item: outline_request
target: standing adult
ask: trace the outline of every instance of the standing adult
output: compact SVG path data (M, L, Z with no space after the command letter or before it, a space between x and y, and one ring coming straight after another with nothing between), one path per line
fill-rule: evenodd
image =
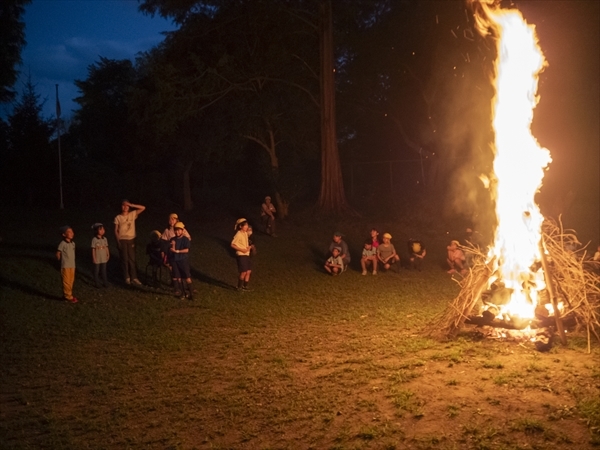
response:
M262 205L261 206L261 216L265 229L266 233L273 237L276 237L275 230L275 217L276 209L271 200L271 196L266 196Z
M236 232L231 243L231 247L235 250L238 270L238 283L237 287L238 291L247 291L251 290L248 286L249 281L252 270L252 261L250 255L252 248L249 242L248 231L249 224L245 218L241 218L237 220L234 228Z
M123 200L121 204L121 213L115 217L114 221L115 227L115 234L118 245L125 283L129 285L132 283L138 285L142 285L137 276L137 272L135 256L135 239L136 235L135 226L135 221L139 215L145 210L145 206L130 203L128 200Z

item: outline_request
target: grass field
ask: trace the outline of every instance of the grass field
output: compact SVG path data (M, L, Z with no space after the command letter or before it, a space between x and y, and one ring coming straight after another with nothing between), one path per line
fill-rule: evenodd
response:
M360 243L372 224L322 222L308 218L288 221L275 239L258 234L252 293L235 291L236 265L228 249L235 217L225 217L212 221L189 219L187 224L193 238L191 258L196 297L194 301L175 299L167 289L133 288L122 285L115 247L108 274L114 286L101 290L92 287L89 226L98 219L110 224L114 215L106 211L100 218L83 213L23 211L18 220L5 221L0 228L1 329L0 448L107 449L138 448L181 449L581 449L600 447L600 349L596 341L587 355L585 337L569 332L567 348L556 344L549 353L538 353L532 344L476 339L468 327L456 341L441 343L428 339L420 331L459 291L443 267L445 235L435 228L420 230L429 250L424 271L361 276L356 266L339 277L326 276L320 266L332 232L338 228L347 233L356 264ZM74 305L61 301L60 276L53 253L60 240L57 229L67 222L75 227L78 264L75 292L81 303ZM137 220L140 245L152 228L162 229L166 214L153 216L149 211ZM408 231L401 221L377 224L394 235L397 248L403 252ZM138 265L143 276L146 260L142 244L138 247ZM114 247L111 224L106 234Z

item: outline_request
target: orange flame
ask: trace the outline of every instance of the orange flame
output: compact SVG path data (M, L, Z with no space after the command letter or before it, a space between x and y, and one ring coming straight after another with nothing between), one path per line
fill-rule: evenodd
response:
M540 263L541 226L544 219L534 199L542 184L545 169L552 160L547 149L540 147L531 130L534 109L538 102L537 91L539 74L546 65L533 25L529 25L518 10L497 8L494 2L476 1L473 3L478 31L483 35L492 34L496 41L497 53L494 78L495 94L492 107L492 121L495 134L493 174L490 191L496 206L497 227L495 231L494 244L487 257L495 262L494 277L489 281L490 285L499 279L511 293L510 301L502 310L500 315L525 319L533 318L539 292L545 289L544 275Z

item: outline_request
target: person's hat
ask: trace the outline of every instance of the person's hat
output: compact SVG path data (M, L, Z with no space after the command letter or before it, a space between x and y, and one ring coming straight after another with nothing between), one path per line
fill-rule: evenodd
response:
M239 218L236 222L234 228L234 230L237 230L239 224L244 223L242 222L246 222L248 221L244 218Z
M383 235L383 239L384 238L392 239L392 235L389 233L384 233Z
M94 223L92 226L92 230L94 231L98 231L97 230L104 227L102 223Z
M342 237L343 236L341 232L340 231L336 231L335 233L334 231L334 236L338 237Z
M154 240L158 240L162 235L161 234L158 230L153 230L150 235L150 239Z
M340 252L342 251L341 247L336 247L338 246L334 247L333 246L333 250L336 250Z
M72 228L71 226L67 225L60 227L59 231L60 231L61 234L65 234L67 230Z
M173 213L169 215L169 219L173 219L178 220L178 215L175 213Z
M174 226L174 228L184 229L185 227L185 225L181 222L177 222Z

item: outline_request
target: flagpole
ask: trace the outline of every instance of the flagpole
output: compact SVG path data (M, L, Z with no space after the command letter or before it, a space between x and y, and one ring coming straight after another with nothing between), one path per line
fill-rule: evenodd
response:
M61 138L60 121L60 116L61 112L59 100L58 95L58 84L56 84L56 112L57 130L58 136L57 140L58 144L58 149L59 171L59 177L60 199L60 210L64 209L63 197L62 174L62 166L61 147L61 143L60 136Z

